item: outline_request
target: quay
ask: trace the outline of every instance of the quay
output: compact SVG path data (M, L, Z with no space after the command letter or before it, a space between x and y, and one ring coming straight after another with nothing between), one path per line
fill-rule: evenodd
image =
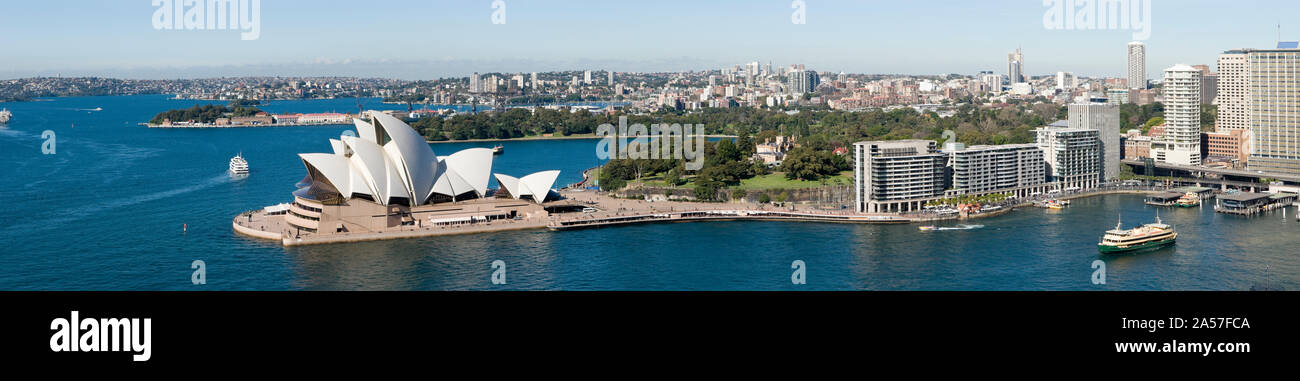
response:
M1215 206L1215 211L1221 213L1246 216L1250 216L1273 210L1287 208L1297 200L1297 194L1285 193L1270 194L1266 193L1237 193L1220 195Z
M717 203L670 201L648 201L640 199L620 199L598 191L575 189L559 190L560 199L528 207L512 200L491 198L458 202L440 207L459 218L440 218L427 214L422 219L386 228L347 223L334 231L315 232L296 229L285 220L299 218L291 215L286 207L273 207L239 214L232 221L234 232L248 237L275 241L284 246L312 245L472 234L522 230L540 230L561 231L651 223L668 223L722 221L779 221L854 224L908 224L995 217L1009 213L1019 208L1033 206L1032 200L996 206L979 213L963 214L861 214L848 210L823 210L814 205L794 205L780 206L752 203ZM1149 194L1154 192L1148 189L1102 189L1097 191L1060 195L1058 199L1072 199L1112 194ZM509 218L492 217L494 210L518 210Z

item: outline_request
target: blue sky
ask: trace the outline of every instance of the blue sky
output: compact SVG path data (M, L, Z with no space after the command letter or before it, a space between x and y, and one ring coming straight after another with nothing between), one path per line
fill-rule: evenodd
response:
M149 0L6 0L0 3L0 79L44 75L160 78L259 75L340 75L427 79L494 71L521 72L560 70L670 71L717 68L756 60L781 65L803 63L815 70L917 74L1005 72L1006 54L1022 45L1028 74L1039 75L1067 71L1086 76L1121 76L1125 69L1125 46L1133 37L1133 30L1049 30L1043 26L1044 0L925 0L893 1L805 0L807 24L792 24L792 0L666 0L652 1L506 0L506 25L492 24L492 0L262 0L260 40L242 42L238 30L192 31L154 30L151 20L156 9ZM1283 39L1300 40L1300 24L1276 16L1300 14L1300 1L1153 0L1148 69L1152 77L1175 63L1213 64L1220 51L1243 47L1271 47L1277 39L1277 23L1282 22Z

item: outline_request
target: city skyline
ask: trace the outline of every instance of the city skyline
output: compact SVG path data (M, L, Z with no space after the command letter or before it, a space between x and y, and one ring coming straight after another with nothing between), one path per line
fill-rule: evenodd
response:
M610 70L624 72L664 72L714 69L755 61L783 64L802 63L817 71L881 74L975 74L983 70L1005 75L1005 53L1023 48L1028 76L1042 76L1064 71L1083 77L1125 77L1125 46L1134 39L1135 30L1053 30L1043 26L1047 9L1040 0L992 4L951 1L923 5L910 2L848 2L804 0L805 24L792 23L795 1L697 3L674 1L619 5L577 2L504 1L503 24L494 24L494 2L393 2L389 9L402 9L407 18L351 16L356 5L337 0L314 2L310 8L290 2L262 2L258 39L244 42L238 30L156 30L151 22L156 10L150 2L101 1L81 2L6 3L0 19L0 41L11 51L0 66L0 79L40 76L94 76L147 79L247 76L333 75L409 79L464 77L473 72L522 72L572 70ZM1153 2L1147 68L1165 68L1178 63L1213 64L1222 51L1240 48L1270 48L1279 37L1278 21L1258 18L1250 11L1259 7L1220 7L1217 1L1185 1L1174 7L1158 0ZM1274 11L1300 10L1300 4L1272 4ZM1280 32L1284 41L1292 34L1284 23Z

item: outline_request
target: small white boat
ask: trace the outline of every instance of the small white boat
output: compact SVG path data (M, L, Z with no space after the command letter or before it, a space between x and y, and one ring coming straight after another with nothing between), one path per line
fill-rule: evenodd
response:
M2 109L1 111L0 109L0 124L5 124L9 122L12 116L12 113L6 109Z
M232 175L249 175L249 168L248 163L241 153L230 160L229 167L229 173Z

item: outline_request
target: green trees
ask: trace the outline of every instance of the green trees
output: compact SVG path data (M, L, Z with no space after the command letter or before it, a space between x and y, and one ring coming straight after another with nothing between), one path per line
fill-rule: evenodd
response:
M1141 129L1146 128L1145 123L1156 117L1163 117L1164 105L1160 103L1156 103L1140 106L1130 103L1120 105L1121 121L1121 131L1126 131L1130 129Z
M196 105L190 109L170 110L158 114L149 122L152 124L160 124L165 120L170 120L174 122L185 122L192 121L200 123L213 123L216 119L226 117L242 117L255 115L263 111L256 108L248 107L237 105L230 107L219 105Z
M780 167L787 179L813 181L829 176L833 176L843 171L850 170L852 165L846 158L824 150L815 150L809 147L801 147L788 152Z

